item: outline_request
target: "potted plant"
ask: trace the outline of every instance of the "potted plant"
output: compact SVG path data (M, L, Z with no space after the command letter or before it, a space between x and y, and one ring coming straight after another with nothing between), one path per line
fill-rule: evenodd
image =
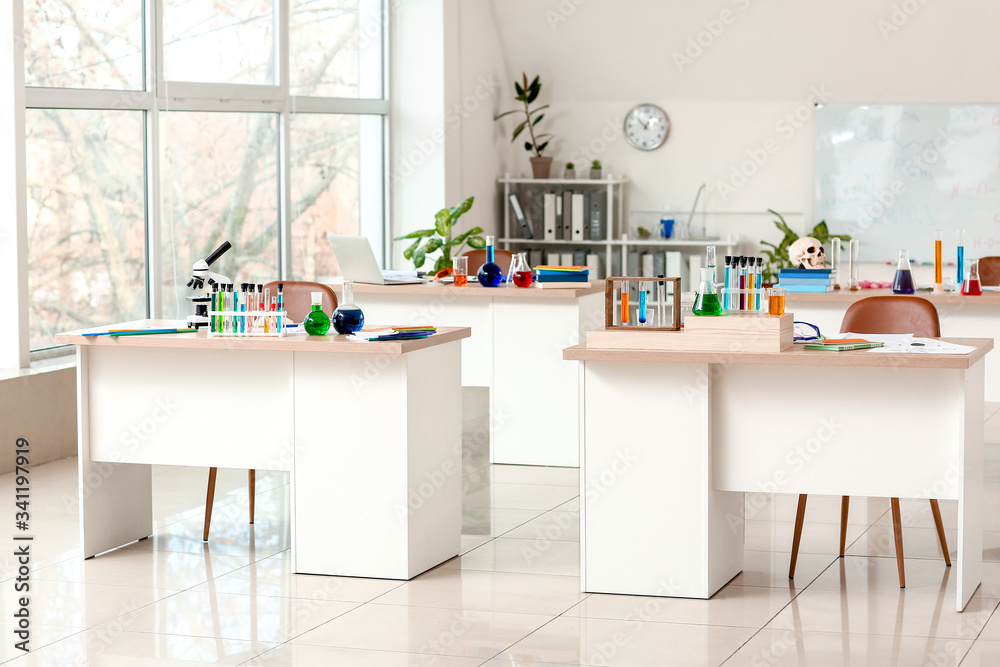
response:
M574 163L570 162L567 162L564 168L563 177L565 179L576 179L575 167Z
M602 178L602 163L596 159L592 161L590 172L590 178L593 179L598 180Z
M773 210L767 210L778 218L774 223L777 228L784 233L782 240L777 244L761 241L761 246L767 246L771 249L761 249L765 256L763 276L763 283L772 283L777 280L779 269L789 267L791 263L789 256L789 248L799 237L787 224L781 215ZM830 235L825 221L819 221L809 235L825 245L833 238L839 238L843 241L850 241L851 237L847 235Z
M512 114L524 114L525 118L515 127L512 137L512 144L527 129L530 136L530 141L525 141L524 146L527 151L533 154L531 158L533 177L539 179L548 179L550 173L552 157L543 157L542 153L549 144L549 140L540 142L543 138L553 136L548 133L535 134L535 128L545 115L541 112L550 105L545 105L532 109L530 105L537 99L541 86L538 75L529 83L526 73L522 73L522 82L515 81L514 85L516 93L515 100L523 103L524 108L505 112L495 117L495 121Z
M403 253L405 259L413 261L415 269L423 266L429 254L439 250L443 252L435 261L434 272L452 267L452 253L459 254L467 243L470 248L481 249L486 247L485 239L481 236L483 229L477 226L454 237L452 235L453 228L459 218L471 208L475 197L469 197L457 206L440 210L435 216L435 224L433 228L415 231L393 240L415 240Z
M637 232L639 239L649 239L651 236L651 230L641 226L637 228Z

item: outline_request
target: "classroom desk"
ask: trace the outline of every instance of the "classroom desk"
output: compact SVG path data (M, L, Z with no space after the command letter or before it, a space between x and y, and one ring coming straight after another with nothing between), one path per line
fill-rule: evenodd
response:
M984 292L982 296L968 297L955 292L936 293L930 292L917 292L914 296L925 298L935 305L939 313L942 336L955 336L993 338L1000 337L1000 292ZM806 321L817 325L826 334L839 332L844 313L851 303L860 299L875 296L892 296L891 289L865 289L856 291L842 290L819 294L786 293L786 311L794 313L796 321ZM985 397L987 402L1000 402L1000 356L992 355L986 359L986 378Z
M981 581L983 488L984 357L993 346L993 339L948 339L978 348L968 355L881 354L865 350L839 353L795 349L773 354L600 349L579 345L565 349L563 358L582 362L584 412L581 445L581 590L591 592L709 598L742 570L744 543L743 517L745 492L958 499L957 609L962 610Z
M563 363L559 351L582 340L585 330L603 325L604 281L579 289L546 289L507 287L487 288L476 285L460 288L437 284L396 285L386 286L354 283L355 300L368 320L406 325L426 324L471 327L473 336L463 342L462 383L466 386L484 386L490 389L490 446L492 463L577 467L579 463L578 437L579 419L578 393L579 375L574 365Z
M295 573L409 579L459 553L461 525L461 428L460 341L471 335L468 328L440 328L434 336L421 340L383 343L351 342L340 336L293 335L282 338L209 338L204 330L189 334L83 337L81 331L58 334L56 342L77 345L81 542L85 558L151 535L151 464L291 471L291 554ZM120 326L179 326L177 322L145 320Z

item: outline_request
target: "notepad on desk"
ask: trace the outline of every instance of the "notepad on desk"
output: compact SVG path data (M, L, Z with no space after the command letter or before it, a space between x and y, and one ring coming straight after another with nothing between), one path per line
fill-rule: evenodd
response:
M882 347L886 344L881 342L869 341L864 342L844 343L824 343L804 344L804 349L831 351L844 351L866 349Z

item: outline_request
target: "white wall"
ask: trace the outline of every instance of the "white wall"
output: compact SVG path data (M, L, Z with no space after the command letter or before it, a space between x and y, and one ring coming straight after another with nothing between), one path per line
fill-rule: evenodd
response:
M456 230L463 231L477 225L492 229L499 214L495 181L506 169L507 148L493 119L500 106L500 92L508 79L489 0L408 0L393 4L391 98L392 109L390 173L393 237L433 225L435 212L447 206L454 206L469 195L477 198L473 208L461 221ZM404 243L393 243L392 265L410 266L402 257Z
M709 183L708 210L730 213L708 218L709 231L732 231L750 240L743 250L756 253L758 239L777 237L766 208L792 214L789 221L800 230L813 225L813 102L823 98L832 103L895 102L997 102L1000 98L1000 42L994 34L1000 22L1000 4L989 0L841 0L837 2L807 0L493 0L503 51L511 73L542 74L543 101L554 105L546 124L557 136L550 150L558 172L567 159L600 157L606 170L630 177L628 209L660 209L667 203L685 215L701 182ZM621 120L632 105L652 101L665 109L673 122L670 137L662 148L647 154L629 147L620 134ZM725 190L733 175L754 153L762 163L734 192ZM528 153L517 151L512 170L528 173Z

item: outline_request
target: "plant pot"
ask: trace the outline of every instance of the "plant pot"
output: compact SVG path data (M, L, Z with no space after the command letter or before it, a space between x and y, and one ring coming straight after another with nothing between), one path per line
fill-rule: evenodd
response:
M530 158L532 169L533 177L537 179L548 179L550 172L553 158L549 157L534 157Z
M575 169L565 169L563 173L563 179L571 180L576 178L576 174Z
M593 167L590 171L590 179L595 180L600 180L602 177L602 169L593 169Z

